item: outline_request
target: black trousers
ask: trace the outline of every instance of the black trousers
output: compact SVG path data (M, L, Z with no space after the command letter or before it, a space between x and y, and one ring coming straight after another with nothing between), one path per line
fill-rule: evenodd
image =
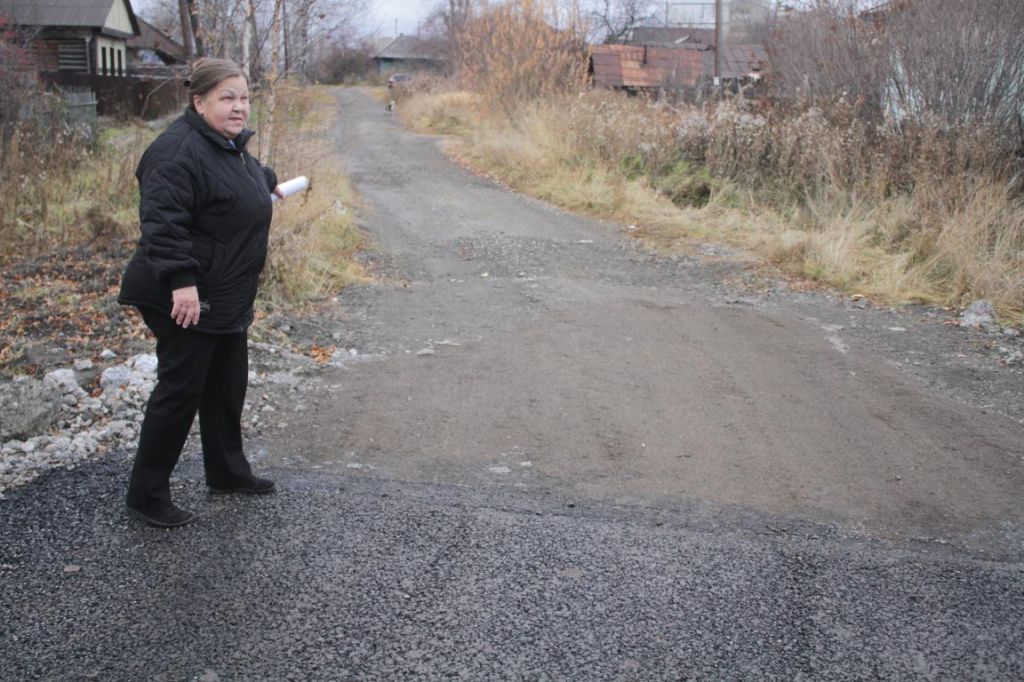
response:
M170 502L169 478L177 463L198 410L206 481L211 486L227 487L250 478L253 474L242 449L241 418L248 378L247 333L223 334L206 334L181 328L167 313L140 307L145 322L157 338L158 380L147 404L126 502L133 507L145 508Z

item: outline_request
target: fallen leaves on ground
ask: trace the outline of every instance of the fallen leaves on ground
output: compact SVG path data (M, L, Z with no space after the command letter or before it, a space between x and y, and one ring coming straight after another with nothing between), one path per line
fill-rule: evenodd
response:
M139 315L132 309L118 305L116 299L122 271L134 248L133 240L118 240L104 246L80 247L31 258L7 257L0 265L0 377L20 374L39 375L50 369L39 360L40 356L66 355L69 361L87 358L95 360L104 349L111 349L123 358L131 342L146 338L147 333Z

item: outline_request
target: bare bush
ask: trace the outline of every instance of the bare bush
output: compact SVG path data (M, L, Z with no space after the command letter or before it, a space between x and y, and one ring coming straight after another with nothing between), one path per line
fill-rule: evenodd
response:
M557 29L549 21L558 9L544 0L512 0L505 4L485 10L466 22L459 37L458 74L465 87L482 95L492 108L499 111L510 112L521 103L541 97L579 90L585 83L587 64L587 49L583 40L582 26L578 16L569 18L567 28Z
M439 0L433 10L425 17L421 29L421 33L424 37L437 39L438 44L443 45L445 50L445 55L450 63L455 62L461 50L460 41L468 24L478 13L478 3L473 0Z
M955 126L979 124L991 126L1011 149L1013 136L1020 133L1017 124L1024 107L1024 3L1014 0L898 0L866 14L856 0L816 0L811 10L794 13L778 25L771 49L776 94L785 99L801 98L814 103L830 103L842 98L857 105L859 116L874 120L913 121Z
M417 92L399 110L432 129L463 135L467 144L458 153L520 190L574 209L638 225L637 234L667 245L691 239L732 241L756 250L788 271L879 298L958 304L978 298L989 298L1009 321L1024 317L1024 207L1005 187L1007 158L998 136L988 125L948 125L936 116L905 121L899 126L866 120L857 101L774 105L736 98L702 106L675 106L608 91L547 97L524 103L512 113L512 122L476 115L478 96L463 91L447 92L441 82Z
M880 116L885 98L889 60L879 32L874 25L859 18L859 3L855 0L816 0L810 10L793 13L777 24L770 51L775 94L782 99L803 99L812 102L833 101L843 96L864 104L866 112Z
M329 46L318 64L314 75L319 82L330 84L344 84L376 80L379 84L383 79L377 71L373 58L373 46L368 43L363 43L352 46L341 43L334 43Z
M1024 110L1024 3L1017 0L931 0L908 4L899 11L895 11L883 27L890 61L889 87L896 106L902 111L916 116L931 114L950 124L989 122L1010 131Z

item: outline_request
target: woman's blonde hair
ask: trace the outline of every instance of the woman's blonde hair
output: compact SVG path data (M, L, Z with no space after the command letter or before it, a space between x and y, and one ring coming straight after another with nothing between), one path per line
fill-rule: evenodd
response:
M248 80L244 71L236 62L227 59L201 58L192 65L191 73L185 83L188 88L188 106L195 111L195 96L201 98L214 89L220 83L228 78L238 76Z

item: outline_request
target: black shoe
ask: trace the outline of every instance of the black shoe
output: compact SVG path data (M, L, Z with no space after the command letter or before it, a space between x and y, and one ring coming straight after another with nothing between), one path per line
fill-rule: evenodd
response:
M126 507L129 514L153 526L167 528L183 526L193 520L195 515L179 508L172 503L168 503L145 509L134 508L130 505Z
M275 492L275 483L271 480L254 476L243 482L227 486L208 484L209 490L211 494L229 494L233 493L254 494L266 494Z

